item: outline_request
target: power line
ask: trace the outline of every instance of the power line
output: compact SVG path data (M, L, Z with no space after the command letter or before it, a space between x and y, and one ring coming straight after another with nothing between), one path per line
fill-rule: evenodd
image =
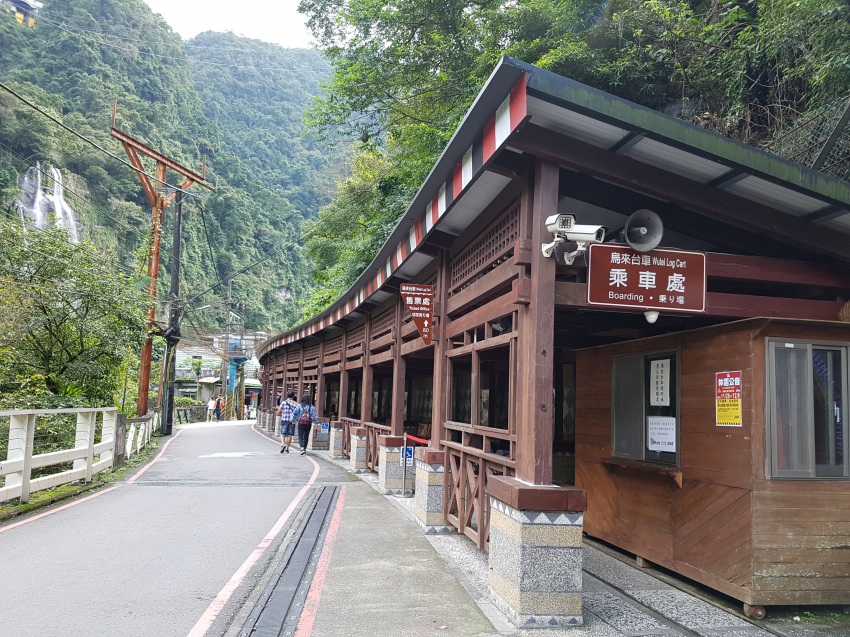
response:
M137 228L130 225L125 221L120 220L106 212L100 207L96 205L90 200L63 184L63 191L69 193L82 202L92 207L95 211L112 220L135 235L139 239L143 241L144 237ZM52 175L48 175L46 171L40 167L37 163L33 163L12 149L0 140L0 150L5 149L5 152L12 155L28 166L37 170L45 177L52 179Z
M208 288L190 298L185 301L186 304L190 303L199 298L208 292L225 283L233 279L237 276L252 268L257 265L269 260L273 257L281 254L284 249L292 248L295 245L291 243L287 245L282 246L270 254L240 269L228 276L221 279L216 283Z
M5 90L24 103L72 134L131 169L135 172L144 175L167 188L180 189L179 187L165 182L141 169L134 166L126 160L112 153L92 140L79 133L51 115L43 110L37 105L15 91L4 83L0 82L0 88Z

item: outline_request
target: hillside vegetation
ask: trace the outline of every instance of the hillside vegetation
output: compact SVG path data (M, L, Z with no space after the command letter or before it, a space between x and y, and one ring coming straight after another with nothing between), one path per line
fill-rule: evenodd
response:
M180 297L186 300L243 270L233 281L233 299L245 305L245 324L250 329L278 330L294 322L309 276L298 246L302 222L314 216L321 205L329 201L334 182L332 156L302 136L301 114L319 92L319 85L331 69L317 51L291 50L229 34L205 33L186 43L140 0L45 0L35 29L23 28L7 13L0 13L0 82L121 159L127 159L121 145L109 136L112 103L117 100L117 127L187 167L200 173L203 155L207 156L207 181L216 188L215 194L196 186L185 204ZM145 272L144 260L150 240L150 205L132 169L58 126L7 91L0 88L0 200L7 223L16 221L8 206L18 193L18 176L34 163L59 168L65 177L66 199L79 215L85 236L106 251L115 251L121 269L129 273ZM213 310L188 315L195 325L222 325L225 319L221 301L227 287L221 286L194 300L194 306L213 303ZM168 293L173 205L165 213L158 297L165 299ZM169 173L170 183L178 182L176 174Z

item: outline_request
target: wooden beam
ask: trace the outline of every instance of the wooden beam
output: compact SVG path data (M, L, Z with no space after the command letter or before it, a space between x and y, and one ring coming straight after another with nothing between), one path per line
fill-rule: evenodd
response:
M665 228L695 238L721 250L730 249L749 254L757 250L762 254L778 257L788 255L788 246L745 231L730 232L728 228L709 218L699 215L686 215L681 207L633 190L617 187L608 182L564 168L561 172L560 194L628 216L639 209L651 209L661 217Z
M850 270L839 266L814 264L798 261L714 253L706 253L706 268L708 278L715 278L806 286L850 290Z
M850 262L850 241L837 233L824 232L822 228L759 203L699 183L695 181L535 125L529 124L512 138L511 146L536 156L557 162L566 167L604 179L612 183L680 205L691 211L730 225L786 244L792 247Z
M828 301L712 292L708 292L706 299L706 311L702 313L695 313L690 316L707 316L737 318L765 317L795 319L839 320L838 313L845 304L845 301ZM586 300L586 283L557 282L555 294L555 306L562 308L571 308L605 312L640 313L639 309L623 309L588 306Z

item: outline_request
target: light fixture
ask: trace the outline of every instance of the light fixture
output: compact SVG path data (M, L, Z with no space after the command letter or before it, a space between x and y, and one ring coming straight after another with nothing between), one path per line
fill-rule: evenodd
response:
M647 311L643 313L647 321L650 324L654 324L657 320L659 316L659 312L655 311Z

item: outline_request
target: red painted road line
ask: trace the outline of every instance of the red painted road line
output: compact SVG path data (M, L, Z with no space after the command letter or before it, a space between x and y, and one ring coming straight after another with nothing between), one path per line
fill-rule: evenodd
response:
M339 527L346 490L346 485L342 485L333 516L329 525L321 555L317 565L314 577L310 587L298 625L295 632L295 637L310 637L315 620L323 589L327 576Z
M281 530L317 478L320 470L318 463L308 456L307 459L315 466L311 477L266 535L216 596L190 631L186 637L203 637L207 632L232 595ZM275 443L259 432L255 432L265 439ZM255 431L252 425L251 430Z
M116 485L80 499L56 508L9 525L4 527L0 528L1 533L59 512L110 492L118 488L121 485ZM153 460L152 460L131 478L125 482L132 483L155 463L159 460L168 446L183 430L177 432L163 447Z
M120 487L116 485L70 503L40 514L28 518L1 528L0 529L0 533L4 532L29 523L82 503L110 492Z
M154 463L158 461L165 452L170 443L174 440L184 431L181 428L171 439L167 441L158 454L154 458L153 460L146 465L139 471L125 482L129 483L133 483L151 467Z

